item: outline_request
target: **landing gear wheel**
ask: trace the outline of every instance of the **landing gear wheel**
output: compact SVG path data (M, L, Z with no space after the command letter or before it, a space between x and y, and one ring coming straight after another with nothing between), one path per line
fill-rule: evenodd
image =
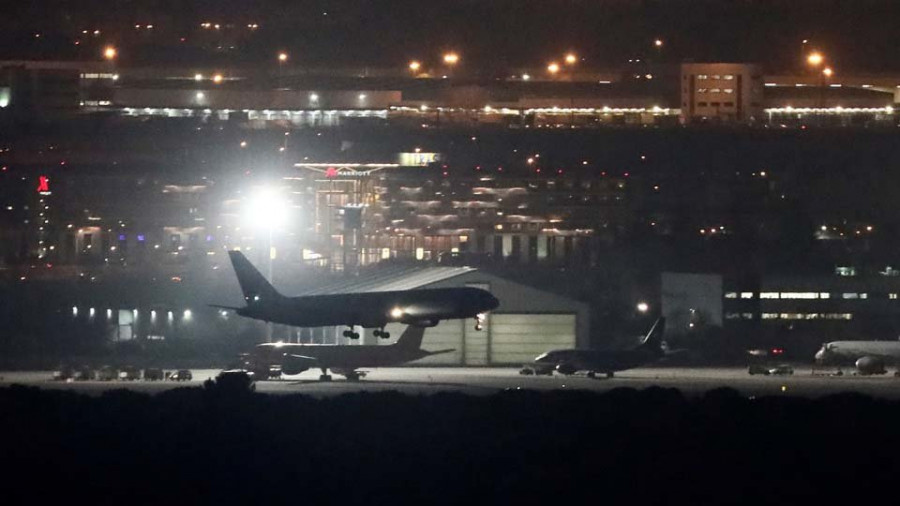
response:
M333 378L329 375L325 374L321 375L320 374L319 380L322 382L330 382L332 379Z
M353 332L350 330L345 330L342 335L346 338L353 338L354 332Z
M360 334L355 332L352 332L350 336L351 339L356 340L360 338Z
M374 336L379 338L386 339L390 337L390 333L383 330L375 330L373 333Z

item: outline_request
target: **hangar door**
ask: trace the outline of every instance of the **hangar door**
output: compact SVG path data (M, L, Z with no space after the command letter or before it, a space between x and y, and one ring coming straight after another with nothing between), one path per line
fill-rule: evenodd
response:
M490 332L490 364L521 364L532 361L536 356L550 350L562 348L574 348L576 344L576 314L492 314Z

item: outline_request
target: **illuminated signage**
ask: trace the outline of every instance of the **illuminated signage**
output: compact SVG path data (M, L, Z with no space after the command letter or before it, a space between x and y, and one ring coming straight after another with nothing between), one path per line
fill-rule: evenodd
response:
M36 190L39 194L44 195L50 195L51 193L49 186L49 178L45 176L39 176L39 182L38 186Z
M438 162L441 158L440 153L418 152L405 152L401 153L398 153L398 164L402 166L411 167L422 167L427 166L432 163Z

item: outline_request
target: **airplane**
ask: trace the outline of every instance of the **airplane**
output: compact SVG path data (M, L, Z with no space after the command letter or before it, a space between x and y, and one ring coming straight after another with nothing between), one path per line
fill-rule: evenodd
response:
M472 287L417 289L399 291L365 292L287 297L279 293L246 258L240 251L228 251L229 256L243 293L246 307L236 307L210 305L221 309L233 310L239 315L255 319L298 327L348 326L349 330L343 332L344 337L358 339L360 334L353 330L354 326L375 329L374 336L388 339L391 335L383 329L388 323L397 322L418 327L432 327L445 319L475 318L475 330L483 330L484 313L499 307L499 301L487 291Z
M587 371L587 376L593 378L598 373L603 373L608 378L614 378L614 372L633 368L656 361L666 355L666 348L662 338L665 326L665 318L659 317L650 330L637 347L629 350L596 350L568 349L554 350L540 355L534 359L535 367L535 372L552 373L553 369L564 375L572 375L579 371Z
M816 362L820 364L831 364L849 361L854 363L860 375L886 374L885 364L900 365L900 341L879 341L867 340L865 341L836 341L825 343L815 355Z
M253 372L256 378L269 378L273 367L279 368L282 374L295 375L307 370L317 368L321 369L320 381L330 381L329 368L333 372L344 376L351 381L357 381L366 373L357 369L364 367L379 367L394 366L429 356L454 351L450 349L427 351L420 348L426 328L408 325L395 344L389 345L335 345L276 343L263 343L256 346L253 352L244 357L239 367Z

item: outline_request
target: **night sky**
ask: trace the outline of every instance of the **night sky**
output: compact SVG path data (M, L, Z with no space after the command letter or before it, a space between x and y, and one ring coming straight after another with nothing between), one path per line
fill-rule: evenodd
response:
M900 70L900 33L892 20L900 19L900 2L885 0L460 0L258 0L35 0L9 3L0 22L0 58L97 58L102 44L114 43L121 47L122 63L207 61L229 63L244 63L270 59L274 51L290 50L293 64L403 66L409 59L434 60L445 48L459 51L466 66L501 70L518 66L543 66L569 49L577 51L586 66L611 67L636 57L665 61L762 61L770 73L795 67L801 63L802 39L827 54L833 66L843 72ZM199 29L202 22L220 23L228 41L221 50L210 32ZM666 41L662 52L655 51L652 43L656 37ZM101 30L100 36L84 35L82 30ZM133 27L153 23L153 32ZM245 27L252 22L260 26L253 33Z

